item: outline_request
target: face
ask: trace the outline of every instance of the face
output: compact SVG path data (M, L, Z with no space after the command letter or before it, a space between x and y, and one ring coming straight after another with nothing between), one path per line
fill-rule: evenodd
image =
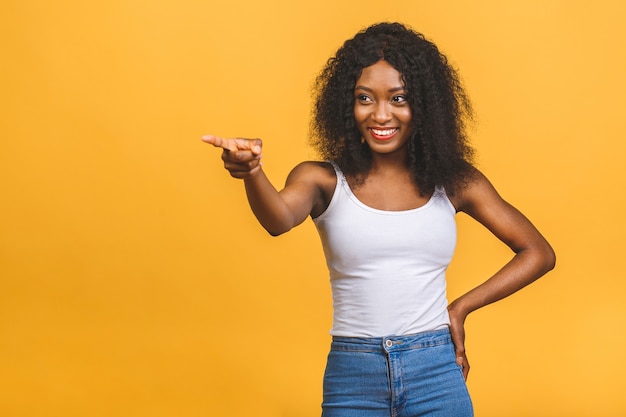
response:
M382 60L364 69L356 83L354 92L355 96L354 113L357 125L362 136L372 151L376 153L387 154L397 152L406 152L406 146L412 130L411 124L412 116L410 107L407 101L407 92L403 83L401 74L386 61Z

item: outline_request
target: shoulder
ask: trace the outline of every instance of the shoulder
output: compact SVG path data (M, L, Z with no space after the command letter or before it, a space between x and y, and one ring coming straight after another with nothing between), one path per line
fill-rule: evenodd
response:
M336 179L336 176L334 168L331 163L316 161L304 161L295 166L288 175L286 183L303 181L316 184L320 186L324 186L328 183L335 183Z
M490 181L482 172L474 168L471 176L467 178L464 186L454 198L453 203L458 211L465 213L485 226L500 239L512 247L520 247L520 231L533 229L531 224L517 209L502 198Z
M337 176L334 168L332 164L328 162L314 161L304 161L295 166L289 174L286 181L286 188L292 188L307 189L315 196L312 213L314 217L325 210L333 196L337 181Z
M488 206L497 207L497 203L504 202L487 177L479 170L472 166L468 171L460 188L449 198L457 210L469 213L483 206Z
M323 175L324 173L331 174L333 177L335 172L333 166L330 162L322 161L302 161L292 169L292 173L300 173L302 172L312 174Z

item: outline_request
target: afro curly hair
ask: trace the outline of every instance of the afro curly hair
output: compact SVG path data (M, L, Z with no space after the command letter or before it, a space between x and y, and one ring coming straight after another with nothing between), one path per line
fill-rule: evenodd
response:
M437 47L423 35L400 23L379 23L366 28L344 43L329 60L313 84L314 103L311 125L311 142L323 159L335 161L347 175L355 179L357 185L363 183L371 166L371 154L369 148L360 141L361 136L354 118L355 85L363 69L381 60L386 61L402 74L412 115L412 133L408 143L409 155L409 168L422 196L430 194L439 186L444 187L450 195L463 186L472 171L473 150L465 133L467 122L472 120L473 115L471 103L456 71Z

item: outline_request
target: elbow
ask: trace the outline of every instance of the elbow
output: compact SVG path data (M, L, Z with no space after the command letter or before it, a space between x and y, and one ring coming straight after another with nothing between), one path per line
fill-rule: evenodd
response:
M268 230L267 229L268 234L273 237L277 237L281 235L286 232L276 232Z
M550 245L546 243L546 247L542 251L541 264L543 268L544 274L554 269L556 265L556 253Z
M556 256L555 252L551 249L551 256L550 260L549 267L548 271L554 269L556 265Z
M287 232L292 229L290 227L284 228L286 227L278 228L265 227L265 229L269 235L273 237L277 237Z
M299 223L296 223L290 213L286 213L281 216L273 221L262 224L266 231L273 237L277 237L283 234L288 232L295 227Z
M257 219L262 227L263 227L270 236L275 237L279 236L291 230L295 226L293 220L286 216L276 217L278 218L265 219L257 215Z
M553 249L548 242L545 241L528 249L523 251L517 252L518 255L524 252L528 258L527 257L528 266L532 272L533 280L539 278L555 268L556 264L556 255Z

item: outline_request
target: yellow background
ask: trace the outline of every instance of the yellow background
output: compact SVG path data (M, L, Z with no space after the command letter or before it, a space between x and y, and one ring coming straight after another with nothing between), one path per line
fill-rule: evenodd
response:
M0 186L0 415L9 417L162 416L318 416L331 313L329 285L319 242L311 222L279 238L270 238L254 220L246 204L242 186L222 169L219 151L199 142L202 133L264 138L265 170L279 187L295 163L315 156L306 145L311 82L326 60L344 40L363 27L381 20L400 20L427 34L460 69L479 117L471 137L479 152L479 166L508 200L525 212L552 242L558 254L557 269L521 293L473 314L467 323L468 353L473 368L468 381L478 416L626 416L626 316L623 237L625 224L626 104L626 8L621 1L461 1L381 0L252 1L148 0L70 1L4 0L0 17L1 51ZM480 282L510 257L509 250L461 214L457 255L449 271L450 299Z

